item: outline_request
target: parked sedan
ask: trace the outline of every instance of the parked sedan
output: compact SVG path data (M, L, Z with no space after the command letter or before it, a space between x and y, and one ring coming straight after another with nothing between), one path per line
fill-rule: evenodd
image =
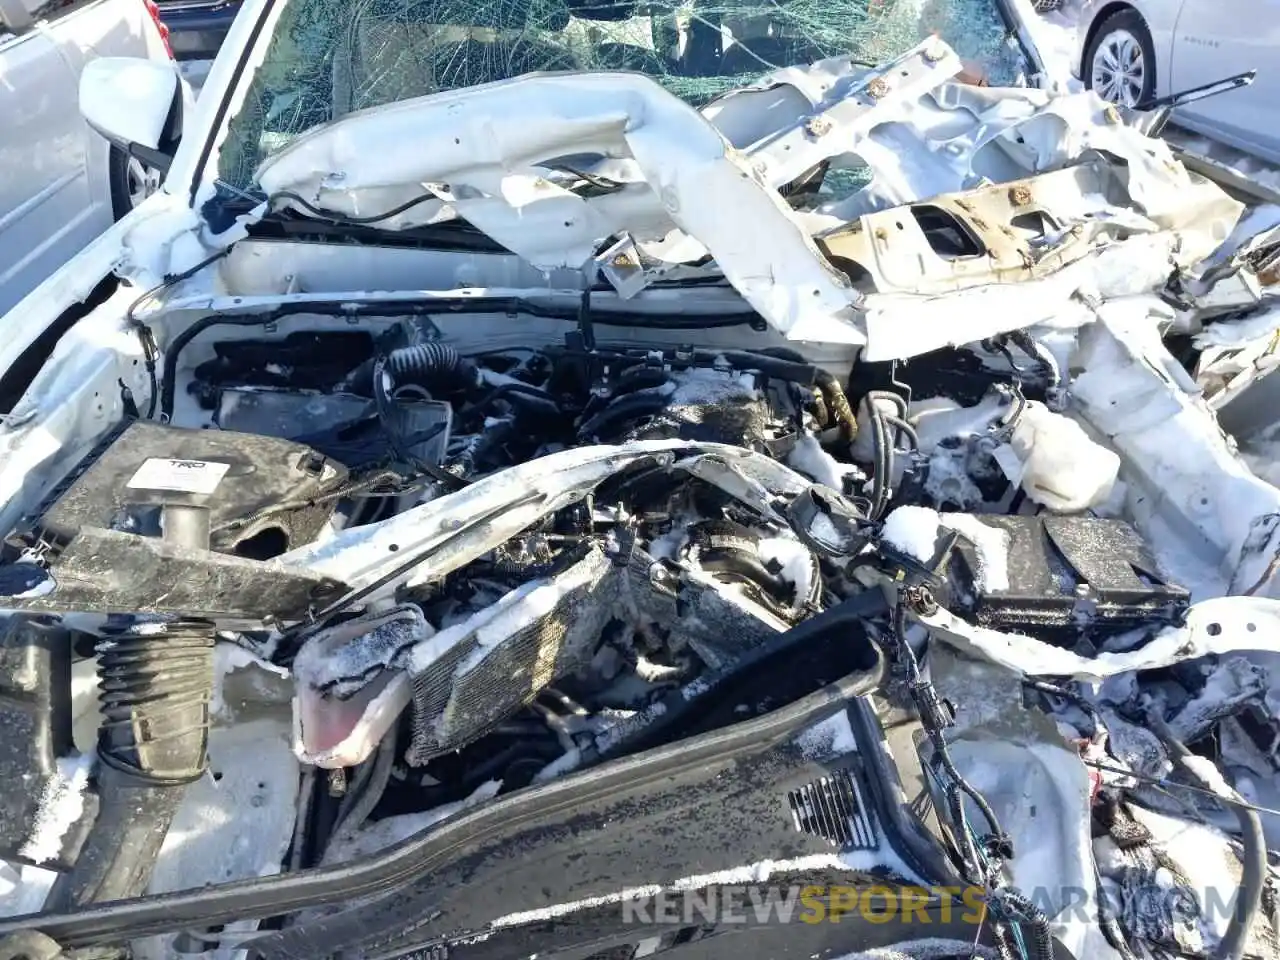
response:
M77 106L79 79L85 64L99 55L121 55L168 61L171 56L152 8L140 0L94 0L78 3L0 0L0 171L0 315L8 311L43 280L156 188L157 174L121 149L112 147L83 121Z
M1251 0L1084 0L1079 30L1081 56L1076 76L1106 99L1132 106L1145 100L1199 87L1254 68L1259 72L1253 85L1184 105L1174 112L1178 124L1273 162L1280 163L1280 74L1273 65L1280 52L1280 2Z

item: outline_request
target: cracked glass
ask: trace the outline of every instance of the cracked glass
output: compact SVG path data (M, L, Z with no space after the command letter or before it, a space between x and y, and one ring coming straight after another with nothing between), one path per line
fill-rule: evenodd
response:
M256 193L253 176L261 161L305 131L353 112L435 92L506 79L534 71L619 70L643 72L695 106L779 68L843 54L871 66L904 52L931 34L939 34L994 84L1015 84L1028 70L995 0L513 0L289 0L220 156L219 176L231 189Z

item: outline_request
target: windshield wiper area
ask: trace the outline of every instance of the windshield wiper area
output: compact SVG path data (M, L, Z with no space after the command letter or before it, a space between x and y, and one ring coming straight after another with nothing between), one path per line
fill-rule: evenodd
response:
M357 224L331 221L302 215L292 212L272 213L248 229L248 236L258 239L330 241L336 240L401 247L430 247L434 249L469 251L487 253L510 253L507 249L466 221L460 220L405 229L391 230L372 224Z

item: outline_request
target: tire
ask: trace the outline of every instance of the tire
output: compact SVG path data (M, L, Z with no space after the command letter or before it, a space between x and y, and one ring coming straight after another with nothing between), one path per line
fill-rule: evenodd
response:
M1125 9L1109 16L1096 28L1088 45L1082 67L1082 75L1087 88L1094 90L1104 99L1126 106L1133 107L1154 97L1156 88L1156 56L1150 32L1142 17L1133 9Z
M109 180L114 219L119 220L129 213L141 202L157 190L160 182L160 177L157 172L144 167L140 162L131 159L125 152L113 146L110 148L109 165Z

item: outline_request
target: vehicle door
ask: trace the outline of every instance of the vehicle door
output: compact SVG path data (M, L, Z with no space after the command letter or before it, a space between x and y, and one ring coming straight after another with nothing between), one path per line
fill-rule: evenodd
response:
M111 222L109 206L105 220L100 206L93 202L87 173L88 157L86 127L78 112L77 76L59 51L43 9L30 9L23 0L0 0L0 127L0 238L0 315L6 311Z
M1256 68L1258 77L1252 86L1216 95L1178 109L1176 118L1193 129L1280 163L1280 0L1185 0L1176 28L1172 53L1172 90L1176 93Z

